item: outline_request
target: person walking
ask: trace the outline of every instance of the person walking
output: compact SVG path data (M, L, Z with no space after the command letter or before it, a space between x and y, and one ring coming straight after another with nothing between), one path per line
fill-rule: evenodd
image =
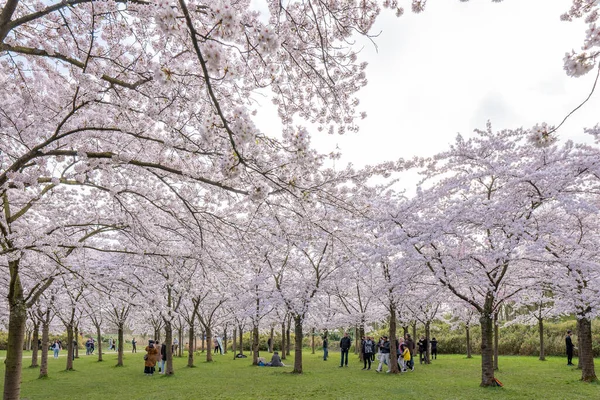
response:
M343 337L340 342L341 356L341 362L340 367L346 366L347 368L348 364L348 356L349 350L351 346L351 340L347 332L345 332ZM345 358L345 363L344 361Z
M367 336L363 343L363 350L362 348L363 354L364 366L362 370L369 370L371 369L372 361L372 356L374 352L375 343L373 341L371 337Z
M434 336L430 342L431 346L431 358L433 359L437 359L437 341L435 337Z
M165 365L167 358L167 347L165 342L163 342L161 346L161 349L160 354L161 354L160 358L160 362L159 373L161 374L165 374Z
M411 356L409 348L402 338L400 338L399 355L399 363L401 371L402 372L406 372L407 370L407 365L410 361Z
M572 332L571 330L568 330L567 333L565 340L566 344L567 361L567 365L570 366L574 365L572 362L574 346L571 338Z
M323 350L323 360L326 361L327 361L328 355L328 341L327 337L324 337L323 340L323 346L322 344Z
M390 355L390 343L387 336L382 336L383 342L380 346L380 360L377 370L376 368L376 372L381 372L383 364L385 364L389 367L387 371L389 374L390 370L390 365L389 361Z

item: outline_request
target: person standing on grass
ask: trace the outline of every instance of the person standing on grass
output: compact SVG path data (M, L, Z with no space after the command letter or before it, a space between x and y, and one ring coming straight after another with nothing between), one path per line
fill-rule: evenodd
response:
M418 342L418 347L420 360L420 364L422 364L427 361L427 345L428 347L427 339L423 336L422 335L420 339Z
M567 332L566 340L565 338L566 345L567 361L567 365L572 366L570 365L574 365L572 362L574 346L571 338L572 332L573 331L569 330Z
M365 340L363 342L363 355L364 365L363 370L370 370L371 368L372 360L372 356L374 352L375 343L373 341L371 337L367 336Z
M340 342L341 356L341 362L340 367L346 366L347 368L348 364L348 356L349 350L351 346L351 340L347 332L345 332L343 337Z
M165 365L167 357L167 347L165 342L164 341L161 347L161 354L159 371L161 374L165 374Z
M410 353L410 359L408 365L407 363L407 368L410 368L413 372L414 370L414 360L415 348L416 348L414 340L412 339L410 334L407 333L405 336L405 342L407 345L409 349Z
M59 353L61 348L61 345L59 340L55 340L55 341L52 347L53 349L54 354L54 358L57 359L59 357Z
M137 350L136 345L137 343L134 337L132 340L132 353L137 353Z
M389 360L390 354L390 343L387 336L382 336L383 342L380 346L380 360L377 370L376 368L376 372L381 372L383 364L387 365L388 367L387 373L388 372L389 374L390 370L390 364Z
M433 359L437 359L437 341L435 337L434 336L430 342L431 346L431 358Z
M328 355L328 341L327 337L324 337L323 340L323 360L326 361L327 361Z
M406 372L407 370L407 365L410 361L411 356L409 348L402 338L400 338L399 355L399 363L401 370L401 372Z
M148 346L145 348L146 354L144 357L145 363L145 367L144 371L145 375L150 376L154 374L158 353L158 351L155 345L153 340L150 340Z

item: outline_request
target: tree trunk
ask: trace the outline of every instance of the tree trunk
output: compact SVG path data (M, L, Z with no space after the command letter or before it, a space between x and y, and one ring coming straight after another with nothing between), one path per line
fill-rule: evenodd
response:
M357 336L360 338L359 347L359 358L361 362L364 362L364 355L362 343L362 339L365 335L364 324L364 320L359 327L359 331Z
M302 367L302 341L303 337L302 324L302 317L298 315L294 316L295 338L295 347L294 368L292 372L300 374L303 372ZM287 333L289 334L289 329Z
M42 349L40 371L39 378L44 378L48 377L48 359L49 337L49 322L45 321L42 321ZM37 348L37 342L36 345Z
M226 325L223 332L223 354L227 354L227 325Z
M236 359L236 355L237 337L237 329L234 324L233 330L232 349L234 355L234 359Z
M494 321L493 319L494 325L494 369L495 371L499 370L498 362L499 350L499 332L498 317L498 313L494 314Z
M184 327L182 324L179 328L178 333L178 342L179 342L177 355L179 356L177 357L183 357L183 353L184 333Z
M259 349L259 332L258 325L256 322L253 326L252 337L252 365L258 365Z
M240 325L238 330L239 336L239 353L242 354L243 354L243 332L242 325Z
M189 342L188 343L188 358L187 367L194 367L194 353L195 349L194 344L195 337L194 326L192 322L189 327L188 338Z
M272 324L270 331L270 340L269 353L271 353L273 352L274 342L274 327Z
M496 382L494 377L493 354L493 318L491 313L483 313L480 318L481 330L481 346L482 368L482 380L480 385L481 387L496 386Z
M578 339L579 358L582 371L582 376L581 380L585 382L592 382L598 380L595 371L593 356L591 321L587 318L580 318L577 322L577 328L579 340Z
M97 344L98 358L98 362L102 362L103 360L102 347L102 339L100 323L96 325Z
M206 355L206 362L212 362L213 360L212 354L213 350L213 346L212 329L209 327L207 327L205 325L206 335L207 350Z
M165 338L166 356L165 371L161 371L166 375L174 375L172 346L173 340L173 329L172 325L171 320L165 320Z
M288 318L288 321L286 329L286 355L288 356L290 355L291 345L291 324L292 318L290 315Z
M412 335L413 340L417 341L417 333L416 328L417 322L414 322L412 325L413 334Z
M3 398L5 400L18 400L20 397L20 391L23 347L25 327L27 318L27 309L23 297L23 292L18 272L19 260L15 261L9 261L10 279L8 300L9 302L9 319L7 349L5 364L5 376Z
M409 332L409 327L407 326L402 326L403 332L403 337L406 338L406 336Z
M390 303L389 309L390 313L389 330L390 354L389 367L390 373L397 374L400 372L398 364L398 354L396 342L396 328L397 330L396 312L395 307Z
M470 325L468 324L466 324L466 344L467 354L467 358L472 358L471 338L470 335Z
M32 358L30 368L37 367L39 367L38 360L38 353L39 345L38 347L39 335L39 322L35 321L37 322L34 322L33 333L33 338L34 344L32 347Z
M285 318L284 321L282 323L282 330L281 335L282 333L281 346L281 357L279 357L283 360L286 359L286 353L285 348L286 350L285 341L286 336L285 323Z
M361 346L359 346L360 341L359 330L358 326L355 326L354 329L354 355L359 354L359 351Z
M427 345L426 347L425 364L431 364L431 345L430 340L431 342L430 322L425 323L425 334Z
M118 334L117 352L118 354L116 367L122 367L123 365L123 349L124 327L122 322L120 322L117 327L118 329Z
M311 328L311 354L315 354L315 327Z
M78 325L76 325L74 331L74 341L75 339L74 348L74 356L75 358L79 358L79 329Z
M545 361L545 357L544 336L544 329L543 318L539 318L538 321L538 325L540 344L540 349L539 360L544 361Z
M66 370L68 371L73 370L73 362L74 350L73 339L74 341L73 326L68 324L67 329L67 355Z
M201 331L201 352L203 353L205 352L205 348L206 334L203 328ZM197 348L196 344L194 344L194 348ZM194 337L194 341L196 341L196 337Z

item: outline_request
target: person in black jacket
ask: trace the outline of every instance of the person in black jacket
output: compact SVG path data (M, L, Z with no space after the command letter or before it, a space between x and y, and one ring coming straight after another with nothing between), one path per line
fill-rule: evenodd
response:
M381 372L382 370L382 365L385 364L388 366L388 374L390 371L390 343L387 336L383 336L383 341L380 345L380 353L379 358L380 356L380 360L377 370L376 368L376 372Z
M340 342L341 356L341 362L340 367L346 366L347 368L348 364L348 353L351 346L351 340L347 332L345 332L343 337ZM344 363L344 359L345 357L345 361Z
M410 353L410 360L407 364L407 368L410 368L413 372L414 370L414 361L415 347L415 343L410 334L407 333L405 336L405 342L409 349Z
M435 337L430 341L431 347L431 358L433 359L437 359L437 341Z
M323 339L323 346L322 344L323 352L323 360L326 361L327 361L328 355L328 340L326 336Z
M567 361L568 361L567 365L574 365L572 362L574 345L573 345L571 337L572 331L568 329L566 339L566 345Z
M427 363L427 349L428 343L426 338L422 336L418 342L418 347L420 360L420 364Z

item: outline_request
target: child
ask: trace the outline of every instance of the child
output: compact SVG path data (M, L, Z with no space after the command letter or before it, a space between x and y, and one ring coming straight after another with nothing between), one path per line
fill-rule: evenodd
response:
M411 357L410 352L410 351L407 345L403 343L400 347L401 349L399 360L398 359L401 368L401 372L406 372L407 363L409 362Z

